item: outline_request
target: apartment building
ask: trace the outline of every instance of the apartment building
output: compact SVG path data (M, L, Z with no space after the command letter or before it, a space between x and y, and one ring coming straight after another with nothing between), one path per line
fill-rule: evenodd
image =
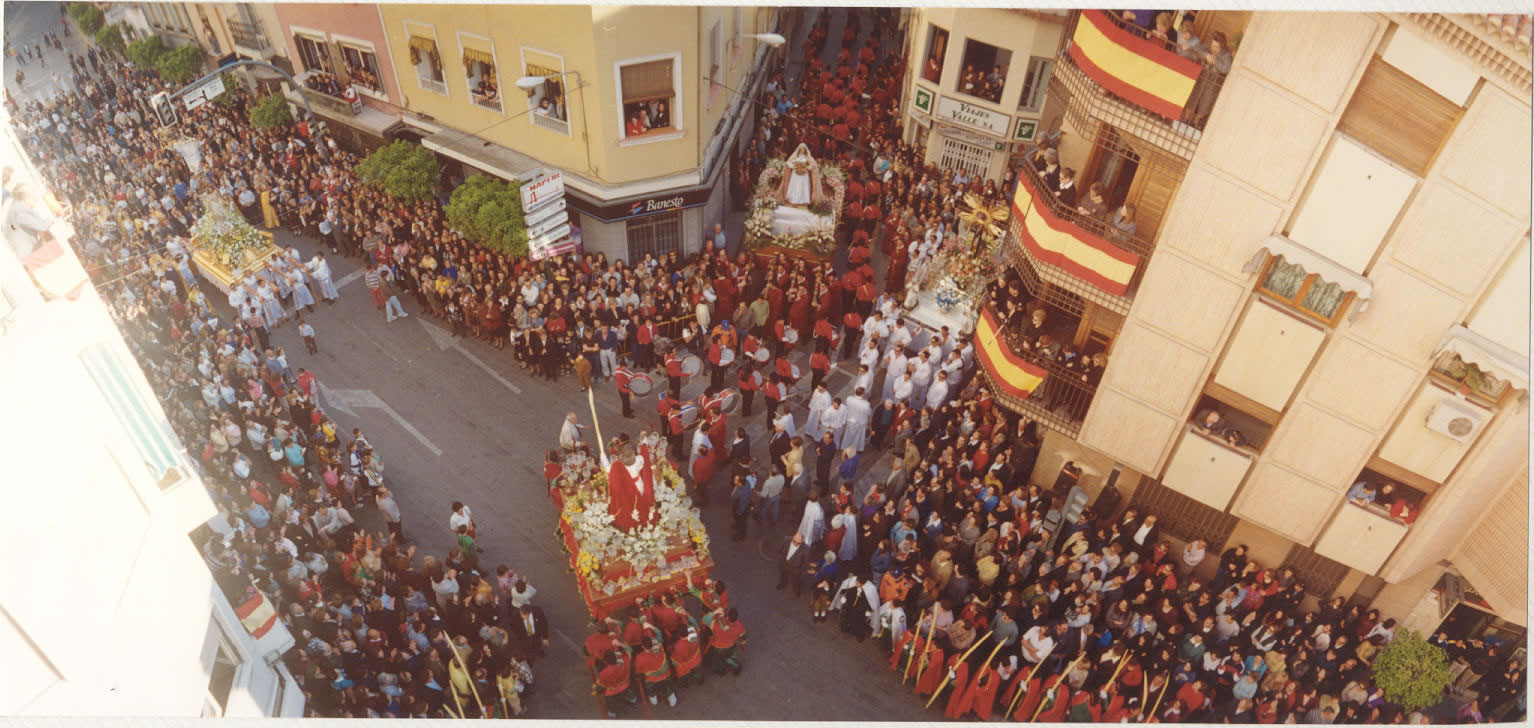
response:
M1345 596L1427 630L1447 619L1521 636L1527 597L1530 56L1527 39L1501 34L1502 18L1433 14L1206 12L1171 19L1207 43L1219 33L1234 54L1227 77L1205 70L1201 52L1183 55L1130 29L1119 15L1085 10L1067 18L1042 107L1042 135L1058 135L1059 166L1075 169L1078 189L1100 184L1112 209L1134 205L1134 227L1081 215L1029 166L1018 184L1004 251L1063 342L1109 356L1100 384L1069 381L1058 371L1051 399L1002 397L1003 404L1040 421L1050 431L1033 478L1048 486L1067 460L1083 468L1081 483L1094 495L1111 482L1125 502L1158 513L1167 534L1207 538L1213 551L1244 542L1262 564L1294 567L1315 597ZM1357 483L1390 484L1402 509L1359 505L1344 496ZM1224 420L1207 435L1194 422L1213 409Z
M282 41L276 6L270 3L177 3L145 2L125 5L124 17L141 35L158 34L169 45L197 44L210 60L209 69L238 60L263 61L291 73L287 46ZM242 67L235 72L248 85L270 93L280 87L281 75L259 67Z
M283 93L297 105L306 100L317 116L327 121L332 137L346 147L363 153L389 142L402 127L403 101L395 66L378 7L372 4L308 3L280 3L274 5L279 31L293 65L298 88L286 87Z
M919 7L908 10L905 57L909 59L902 112L906 141L925 151L923 160L984 178L998 179L1004 174L1009 158L1037 139L1050 74L1069 13L1056 10L974 9Z
M301 717L305 695L279 658L295 641L264 598L233 604L216 582L189 534L217 515L211 497L105 305L69 247L71 229L19 146L7 118L0 125L0 161L22 186L4 199L5 238L0 247L0 381L0 412L0 458L4 458L6 507L0 518L0 549L6 556L0 586L0 654L4 654L6 680L0 688L0 713L8 716ZM25 228L48 227L56 241L40 243Z
M721 220L729 197L728 161L749 136L751 99L764 81L762 70L771 48L762 36L777 29L779 10L767 7L426 5L379 4L386 44L397 74L406 125L447 162L450 177L486 173L511 180L558 169L563 175L572 231L586 252L634 261L650 253L699 251L706 228Z

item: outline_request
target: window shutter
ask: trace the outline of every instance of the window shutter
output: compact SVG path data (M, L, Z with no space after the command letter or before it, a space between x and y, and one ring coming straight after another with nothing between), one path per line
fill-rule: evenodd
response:
M1366 70L1338 126L1339 130L1355 138L1377 152L1419 175L1424 175L1442 144L1452 131L1463 109L1376 56Z
M620 69L620 82L625 103L673 96L672 79L673 60L665 60L629 65Z

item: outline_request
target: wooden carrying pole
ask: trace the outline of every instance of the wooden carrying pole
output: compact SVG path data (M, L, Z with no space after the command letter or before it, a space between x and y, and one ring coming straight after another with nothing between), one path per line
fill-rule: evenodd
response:
M952 674L947 674L937 687L932 696L923 708L929 708L938 696L950 681ZM978 640L959 658L959 662L963 662L976 649L985 641L992 636L992 632L989 631Z
M1155 720L1155 714L1165 695L1170 685L1170 680L1168 677L1165 681L1162 689L1155 703L1147 716L1147 720Z
M1040 701L1039 705L1030 719L1030 722L1036 721L1038 716L1041 714L1045 703L1050 697L1051 693L1057 695L1061 684L1064 682L1069 674L1085 655L1085 651L1061 672L1057 681Z
M1013 700L1004 716L1010 716L1018 703L1022 695L1026 690L1027 683L1031 681L1041 667L1043 663L1053 651L1055 645L1051 644L1050 648L1046 652L1039 660L1024 680L1020 683Z
M473 674L454 643L448 638L448 646L460 668L464 671L465 676L477 705L482 713L481 718L488 717L483 715L483 707L485 704L478 694L474 682ZM456 688L450 687L454 694L456 701L457 699ZM448 636L445 631L441 633L446 640ZM460 716L462 716L462 707L460 702L459 706Z
M937 605L934 604L926 640L922 644L922 653L920 662L915 674L919 677L921 670L925 664L926 658L931 648L931 642L934 637ZM914 643L912 652L907 661L902 679L902 683L912 677L912 666L918 662ZM919 622L916 631L916 640L921 641Z

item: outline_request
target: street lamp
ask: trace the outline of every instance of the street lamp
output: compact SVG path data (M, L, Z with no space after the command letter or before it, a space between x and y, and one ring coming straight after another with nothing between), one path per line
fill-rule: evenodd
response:
M518 78L515 83L518 88L530 92L547 82L554 79L569 75L576 75L577 89L580 93L581 116L583 124L583 141L586 147L587 167L587 172L596 173L592 168L589 141L589 132L584 99L584 89L585 85L579 71L569 71L561 73L543 76L529 75ZM569 117L568 110L566 116Z
M775 33L757 33L755 34L739 34L734 38L747 38L757 40L771 47L780 47L786 43L786 39L783 35Z

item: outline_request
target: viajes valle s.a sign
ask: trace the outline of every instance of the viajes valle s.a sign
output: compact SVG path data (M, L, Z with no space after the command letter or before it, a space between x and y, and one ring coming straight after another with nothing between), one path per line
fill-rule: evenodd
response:
M937 106L937 117L999 137L1005 138L1008 134L1011 117L976 105L947 96L941 96Z

